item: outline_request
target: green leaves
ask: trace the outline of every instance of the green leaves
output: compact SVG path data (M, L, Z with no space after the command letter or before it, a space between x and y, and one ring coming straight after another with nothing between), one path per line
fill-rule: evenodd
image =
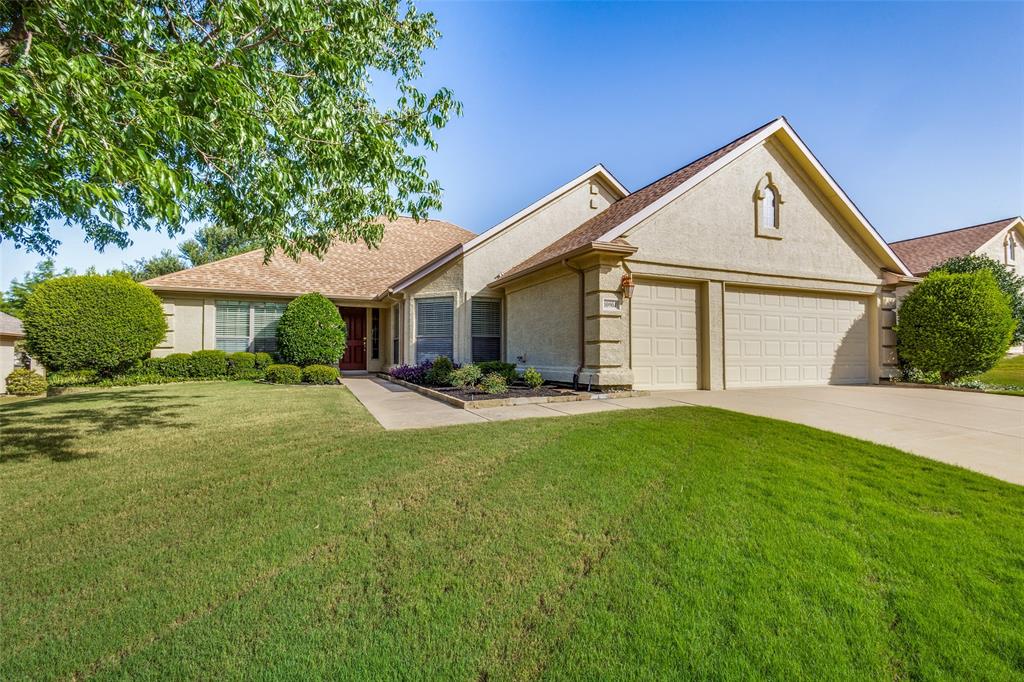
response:
M61 223L78 228L100 249L109 244L128 245L133 231L156 229L175 236L193 221L239 229L269 253L277 246L293 256L303 252L321 253L336 239L377 241L381 236L370 221L381 215L407 214L420 219L440 207L440 185L429 178L421 151L436 149L434 134L461 110L449 89L425 94L413 85L422 72L424 51L433 47L439 36L433 16L392 0L318 4L313 0L197 0L148 5L90 0L54 0L48 3L3 3L0 14L0 140L0 238L40 253L51 253L57 243L50 228ZM383 74L394 89L394 106L381 106L370 93L371 78Z

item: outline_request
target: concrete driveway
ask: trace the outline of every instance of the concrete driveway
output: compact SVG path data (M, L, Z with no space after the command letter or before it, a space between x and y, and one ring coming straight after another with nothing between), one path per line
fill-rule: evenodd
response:
M1024 486L1024 397L892 386L822 386L816 387L751 389L747 390L659 392L655 395L688 404L710 406L799 423L891 446L940 461L960 466Z

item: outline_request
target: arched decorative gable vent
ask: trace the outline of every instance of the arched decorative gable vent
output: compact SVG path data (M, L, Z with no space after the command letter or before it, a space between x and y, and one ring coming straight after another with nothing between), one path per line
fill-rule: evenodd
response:
M767 172L758 183L754 193L755 213L755 225L757 237L782 238L782 211L783 199L778 187L773 181L771 172Z
M1017 252L1019 248L1016 238L1012 229L1007 233L1004 245L1005 264L1010 267L1015 269L1017 262Z

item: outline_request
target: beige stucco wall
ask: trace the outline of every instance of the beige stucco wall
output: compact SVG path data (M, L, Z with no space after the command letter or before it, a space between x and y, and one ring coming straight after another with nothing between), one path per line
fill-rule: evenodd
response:
M14 344L16 339L12 337L0 336L0 393L6 393L6 378L14 370Z
M570 272L507 292L506 328L507 359L523 367L532 366L539 370L547 380L570 382L580 364L578 334L580 319L579 290L579 275Z
M617 197L614 191L596 176L582 182L505 228L470 251L466 255L411 286L404 293L408 301L431 296L452 296L455 300L455 314L453 348L456 362L462 363L471 361L471 301L474 296L490 298L501 297L501 293L487 287L496 277L577 227L610 205ZM404 319L408 333L404 339L405 361L412 363L415 357L415 305L407 305ZM513 363L515 356L507 342L508 335L506 329L505 360Z
M216 347L216 300L246 301L251 303L268 302L288 303L289 299L248 297L229 295L205 298L159 293L168 329L168 334L152 353L153 357L163 357L173 353L187 353ZM370 335L372 318L371 307L344 301L333 301L339 306L366 307L367 352L367 371L378 371L387 366L390 350L390 325L389 308L381 307L381 346L380 357L375 360L371 358Z
M1004 246L1007 234L1011 230L1015 231L1017 247L1016 252L1016 264L1015 271L1019 273L1024 271L1024 228L1016 227L1012 225L1003 230L992 239L982 246L976 253L979 255L985 255L1001 263L1006 264L1006 255Z
M645 261L770 275L878 284L879 267L861 241L841 219L781 148L769 143L753 149L641 223L624 236L638 250L630 261ZM754 192L769 171L782 199L779 239L756 237Z

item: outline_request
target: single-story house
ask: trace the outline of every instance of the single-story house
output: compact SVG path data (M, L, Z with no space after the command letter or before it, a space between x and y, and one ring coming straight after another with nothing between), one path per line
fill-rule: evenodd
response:
M25 336L20 320L6 313L0 312L0 393L6 393L6 378L13 370L18 368L33 369L40 372L44 371L41 366L29 357L19 346Z
M1024 264L1024 221L1021 217L1012 217L987 223L940 232L890 243L891 247L916 277L926 275L931 269L952 258L970 255L984 255L1002 263L1013 272L1021 272Z
M308 256L296 262L280 255L264 266L262 252L253 252L146 281L163 300L170 331L156 355L210 348L273 350L275 323L288 299L315 290L334 300L348 324L350 341L341 369L373 371L447 354L459 363L497 359L537 368L548 380L651 389L716 388L876 382L896 361L883 355L895 288L914 279L902 262L782 117L746 134L633 193L599 164L479 235L441 221L417 222L404 218L388 223L379 249L339 242L320 260Z

